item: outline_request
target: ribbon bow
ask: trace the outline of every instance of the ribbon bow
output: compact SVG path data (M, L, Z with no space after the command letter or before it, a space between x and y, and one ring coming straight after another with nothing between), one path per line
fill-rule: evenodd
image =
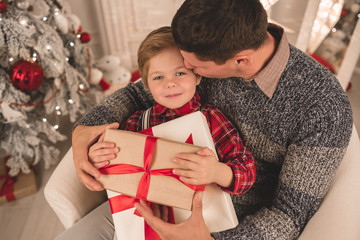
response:
M9 168L5 167L6 169L6 174L0 176L0 179L5 179L5 180L0 190L0 197L5 195L6 198L8 202L13 201L15 200L15 196L13 192L14 188L14 179L9 176L8 171L9 173ZM6 161L11 157L5 157L5 161L4 163L6 163Z

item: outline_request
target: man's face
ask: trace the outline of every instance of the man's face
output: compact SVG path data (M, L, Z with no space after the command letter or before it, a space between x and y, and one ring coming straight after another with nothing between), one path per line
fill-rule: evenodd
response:
M236 61L232 59L229 59L228 61L221 65L217 65L214 61L202 61L197 58L194 53L184 51L180 50L181 53L184 59L184 63L185 67L191 69L197 74L210 78L220 78L235 77L239 75L236 71Z

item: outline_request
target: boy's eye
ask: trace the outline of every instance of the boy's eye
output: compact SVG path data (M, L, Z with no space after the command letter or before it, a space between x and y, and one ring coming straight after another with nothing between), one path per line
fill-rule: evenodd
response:
M163 76L157 76L152 79L154 80L159 80L163 79Z
M178 72L177 71L176 76L181 76L185 74L184 72Z

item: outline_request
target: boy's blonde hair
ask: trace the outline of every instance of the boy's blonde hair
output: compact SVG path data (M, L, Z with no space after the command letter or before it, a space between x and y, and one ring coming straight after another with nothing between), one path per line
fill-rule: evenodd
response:
M147 79L149 67L149 63L151 59L158 54L163 50L167 48L177 47L172 35L171 28L172 27L166 26L157 29L151 32L142 42L138 50L138 64L141 77L145 87L148 88L148 79Z

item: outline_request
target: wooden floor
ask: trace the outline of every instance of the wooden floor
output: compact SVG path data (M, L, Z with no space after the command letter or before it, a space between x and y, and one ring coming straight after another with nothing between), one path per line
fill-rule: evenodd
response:
M35 194L7 203L0 205L0 239L7 240L52 240L64 230L64 228L46 201L43 193L44 187L51 174L55 167L47 170L36 169L39 190Z

